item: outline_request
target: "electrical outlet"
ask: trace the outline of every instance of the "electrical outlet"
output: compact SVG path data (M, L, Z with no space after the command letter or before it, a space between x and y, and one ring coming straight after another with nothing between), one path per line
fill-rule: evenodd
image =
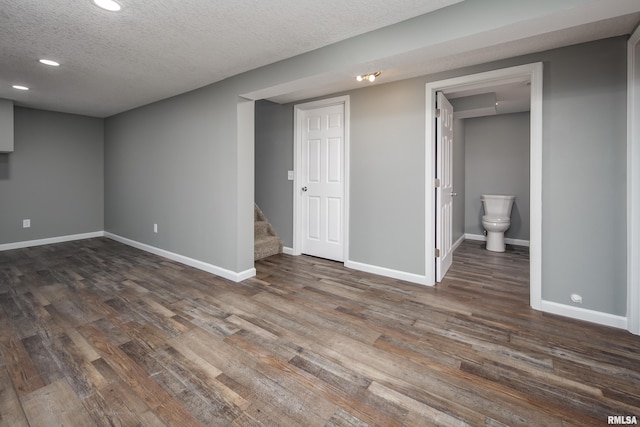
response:
M31 223L30 219L23 219L23 228L29 228L31 227Z
M158 224L154 224L154 233L158 233Z
M288 180L293 181L294 179L294 171L288 171Z
M571 297L571 301L575 303L580 304L582 303L582 297L578 294L571 294L570 299Z

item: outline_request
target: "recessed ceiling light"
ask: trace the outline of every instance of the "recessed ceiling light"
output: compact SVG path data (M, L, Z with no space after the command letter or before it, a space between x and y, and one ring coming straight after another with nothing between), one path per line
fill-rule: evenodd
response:
M115 12L121 10L121 5L115 1L113 0L92 0L93 3L97 6L108 11L112 11Z
M39 59L39 62L46 65L56 67L60 65L58 62L52 60L46 59Z
M12 86L14 89L26 91L30 89L29 88L25 86L19 85L14 85Z

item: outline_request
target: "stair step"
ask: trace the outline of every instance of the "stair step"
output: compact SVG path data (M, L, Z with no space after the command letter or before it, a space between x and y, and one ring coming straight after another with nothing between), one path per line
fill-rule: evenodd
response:
M256 260L277 254L282 252L283 248L282 242L264 215L260 210L257 205L254 205L254 259Z
M268 232L268 223L265 221L255 221L254 224L254 237L257 239L262 236L266 236L270 235Z
M265 236L255 241L254 250L254 260L260 259L280 253L282 250L280 239L276 236Z

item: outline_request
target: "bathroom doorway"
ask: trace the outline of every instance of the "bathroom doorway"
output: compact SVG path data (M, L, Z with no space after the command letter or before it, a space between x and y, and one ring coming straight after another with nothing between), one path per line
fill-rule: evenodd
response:
M542 154L542 63L535 63L445 80L427 83L426 88L426 160L425 169L427 179L433 183L426 186L426 224L435 224L435 226L426 226L426 240L427 245L426 276L434 279L432 285L436 283L438 271L439 239L435 238L440 229L447 226L445 219L440 217L437 198L437 187L438 183L436 171L436 101L437 93L451 94L460 93L486 92L485 88L518 83L529 83L530 93L530 136L530 170L529 183L530 225L530 272L529 283L530 305L535 309L539 309L541 301L541 216L542 209L541 184ZM433 254L434 258L429 257Z

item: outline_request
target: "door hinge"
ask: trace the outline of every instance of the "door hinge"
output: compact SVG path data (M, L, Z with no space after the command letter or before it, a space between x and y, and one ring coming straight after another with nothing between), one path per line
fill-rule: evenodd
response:
M439 108L438 107L435 111L435 117L438 118L441 116L441 109Z
M437 179L437 177L434 181L435 188L440 188L440 179Z
M434 252L434 256L437 258L441 257L440 256L440 250L437 248L435 248Z

